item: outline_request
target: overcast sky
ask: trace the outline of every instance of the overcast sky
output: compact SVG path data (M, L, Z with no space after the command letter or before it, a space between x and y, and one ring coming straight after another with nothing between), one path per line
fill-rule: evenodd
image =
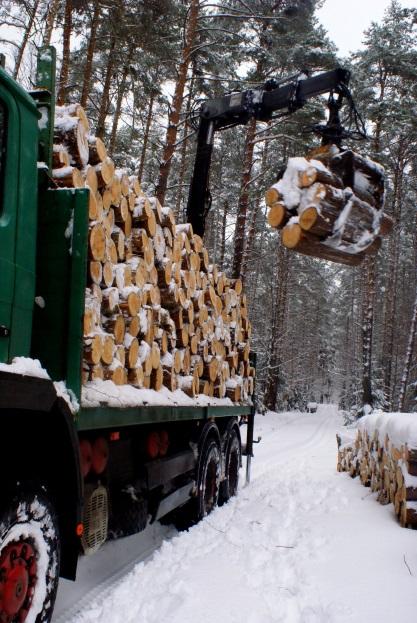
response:
M330 37L338 47L341 55L346 56L350 51L354 51L361 47L362 37L363 31L367 29L372 21L380 21L383 16L385 9L390 5L390 0L325 0L325 4L318 14L319 19L328 32ZM417 8L417 0L400 0L403 7L412 7Z

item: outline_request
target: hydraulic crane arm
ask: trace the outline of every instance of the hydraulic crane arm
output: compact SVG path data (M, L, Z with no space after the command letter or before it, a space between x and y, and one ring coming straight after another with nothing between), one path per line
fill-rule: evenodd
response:
M196 234L204 235L206 215L210 207L209 174L215 132L236 125L244 125L252 118L262 121L269 121L276 111L286 109L288 115L303 106L307 100L318 95L329 92L339 95L333 112L336 118L343 96L349 93L347 86L350 78L350 72L341 68L337 69L302 79L295 77L291 80L281 81L269 80L262 88L245 90L204 102L201 108L197 140L197 148L187 207L187 220L191 223ZM331 136L327 132L325 142L335 141L337 143L340 139L340 135ZM333 123L334 118L328 121Z

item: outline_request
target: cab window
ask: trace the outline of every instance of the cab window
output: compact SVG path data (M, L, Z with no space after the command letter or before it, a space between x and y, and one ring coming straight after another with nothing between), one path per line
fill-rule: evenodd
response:
M4 196L4 180L6 161L6 108L4 104L0 100L0 216L3 210Z

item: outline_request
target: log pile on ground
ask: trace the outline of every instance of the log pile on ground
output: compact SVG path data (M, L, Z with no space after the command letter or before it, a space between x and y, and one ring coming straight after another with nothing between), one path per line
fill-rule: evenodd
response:
M248 401L253 391L255 373L249 362L251 328L241 281L230 279L211 263L201 238L193 233L191 224L177 225L172 210L161 206L156 198L145 195L137 178L116 169L102 141L91 135L88 121L82 108L77 105L56 107L54 158L52 177L58 187L89 187L89 255L84 323L84 350L83 383L99 379L110 380L119 385L128 384L138 388L159 390L164 386L171 391L180 389L192 398L200 394L218 398L229 398L236 403Z
M286 247L303 254L351 266L360 264L366 255L376 253L380 247L382 237L391 231L393 223L391 218L383 214L384 194L384 170L380 165L350 150L342 151L333 145L312 152L307 158L290 158L282 178L266 191L265 197L268 208L268 221L271 226L281 230L282 243Z
M372 492L377 493L377 500L382 504L393 504L395 514L402 526L417 526L417 424L415 414L388 414L376 413L364 417L359 422L356 438L346 442L337 434L338 452L338 459L337 470L348 472L352 478L358 476L364 486L370 487Z

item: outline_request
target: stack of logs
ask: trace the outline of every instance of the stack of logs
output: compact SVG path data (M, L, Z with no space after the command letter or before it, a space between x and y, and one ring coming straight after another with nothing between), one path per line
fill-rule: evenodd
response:
M378 501L383 505L393 503L395 513L402 526L417 526L417 449L410 449L406 443L397 447L391 443L389 436L385 435L384 443L380 442L378 430L376 429L370 434L365 430L358 430L356 438L352 444L343 445L341 438L337 434L338 452L338 471L346 471L353 477L359 476L363 485L371 488L371 492L376 492Z
M304 254L351 266L360 264L365 256L377 252L381 244L381 236L388 235L393 225L391 218L383 214L384 192L384 171L381 166L349 150L341 152L335 145L318 149L306 158L290 158L282 179L267 190L265 197L268 208L268 222L273 227L282 230L281 235L284 246Z
M164 386L171 391L180 389L192 397L202 394L218 398L228 397L234 402L246 402L253 392L255 370L249 362L251 328L241 281L230 279L209 262L208 253L200 237L194 234L190 224L177 225L171 209L162 207L156 198L150 198L145 195L137 178L116 169L102 141L90 133L89 123L83 109L78 105L56 107L55 134L52 177L58 187L89 188L89 256L84 324L84 348L83 383L100 379L110 380L119 385L128 384L140 388L159 390Z

